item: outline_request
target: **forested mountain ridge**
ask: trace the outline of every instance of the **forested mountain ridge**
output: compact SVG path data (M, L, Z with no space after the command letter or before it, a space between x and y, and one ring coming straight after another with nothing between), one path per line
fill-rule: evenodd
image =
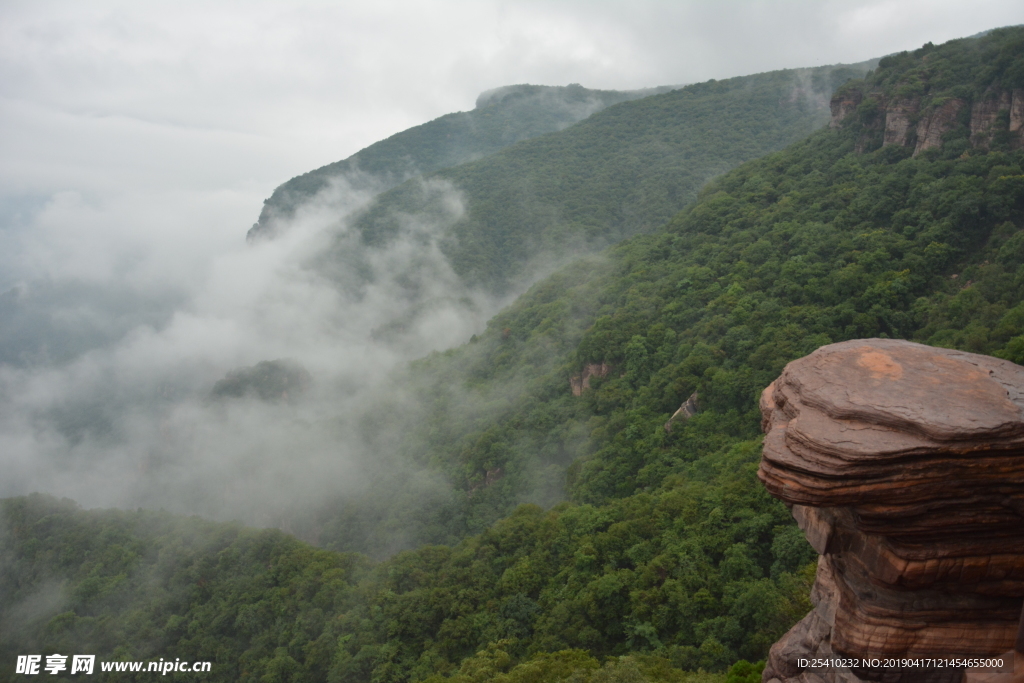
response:
M941 147L948 136L962 133L965 123L971 147L987 147L994 142L1017 149L1024 143L1024 67L1015 60L1024 46L1013 39L996 43L985 41L963 42L973 48L959 51L952 60L949 50L927 44L912 55L906 52L884 58L879 65L880 74L869 82L850 83L840 88L832 102L831 128L852 126L861 132L857 147L860 152L892 144L913 148L914 157L926 150Z
M343 180L354 185L379 191L395 185L412 176L428 173L488 155L510 144L545 133L560 130L612 104L669 90L668 86L634 91L593 90L574 84L567 86L538 86L525 84L499 88L480 94L474 110L449 114L401 132L375 143L347 158L293 178L279 186L265 202L259 218L247 235L250 240L273 236L294 215L297 208L313 199L333 181Z
M828 123L828 100L836 85L864 74L875 62L858 64L778 71L690 85L677 90L611 106L562 131L520 142L482 159L416 178L377 196L354 224L370 245L382 245L401 235L408 220L431 220L442 223L442 249L457 274L468 284L503 293L521 281L538 258L548 264L595 251L629 236L653 230L694 199L701 185L739 163L781 148ZM335 249L322 260L344 262L346 255ZM453 216L449 207L454 200L462 209Z
M681 669L723 670L741 657L757 659L806 609L811 551L783 505L770 498L754 477L760 448L757 395L787 362L829 342L872 336L897 337L1024 360L1024 153L1007 134L972 144L969 119L959 119L935 147L919 151L900 144L866 145L856 124L821 130L781 151L743 165L711 182L690 205L654 234L638 236L541 281L465 346L420 360L400 379L426 409L408 416L382 405L381 422L404 438L404 457L446 474L458 488L455 498L436 508L418 507L395 488L339 511L321 530L321 544L345 550L403 523L417 524L420 539L464 539L450 545L426 545L374 564L353 554L314 549L283 534L135 512L84 512L49 498L31 497L3 501L0 615L5 662L24 652L89 651L127 659L166 656L214 661L212 680L318 681L686 681ZM1014 76L1024 66L1023 29L1010 29L896 56L855 87L889 96L903 86L901 72L938 83L953 69L971 92L1020 87ZM547 508L516 503L548 495L551 482L565 485L570 501ZM665 428L672 413L696 391L699 413ZM572 383L587 365L604 367L577 396ZM737 682L757 675L740 665L732 672ZM976 61L986 69L958 69Z

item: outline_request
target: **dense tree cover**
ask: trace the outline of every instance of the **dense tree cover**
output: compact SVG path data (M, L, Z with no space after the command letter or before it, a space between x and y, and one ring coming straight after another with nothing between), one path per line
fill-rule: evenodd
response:
M845 125L859 130L861 137L858 146L862 149L876 149L882 145L886 116L886 107L895 102L903 103L910 125L909 142L912 146L916 141L916 123L952 100L958 100L966 105L958 111L959 123L963 124L970 117L972 105L997 99L1000 93L1024 88L1024 36L1019 28L995 29L980 39L960 39L936 46L929 43L914 52L903 52L883 58L872 78L866 81L852 81L839 88L837 95L861 102ZM997 144L1005 145L1009 140L1009 110L998 113L995 134ZM965 131L961 129L958 136L965 138Z
M262 361L251 367L242 368L228 372L225 377L215 383L211 392L212 398L239 398L248 396L257 397L265 401L288 400L294 398L303 393L311 380L310 374L300 363L287 359L279 359L271 361Z
M758 425L757 396L788 362L832 341L873 336L900 337L1024 361L1024 177L1022 152L994 139L990 149L970 148L965 124L948 134L943 148L911 158L911 149L891 145L863 155L854 151L860 134L856 127L821 132L783 152L745 165L708 186L699 201L656 235L631 239L596 259L574 265L545 280L492 321L487 331L465 346L418 362L408 380L428 407L427 419L406 425L406 457L444 471L458 490L446 505L423 507L415 517L424 539L451 540L480 531L524 501L550 502L563 482L572 501L601 509L655 494L730 452L756 452ZM387 535L388 510L370 505L351 507L320 540L338 548L358 546L351 529L364 538ZM762 575L770 575L768 547L797 554L807 547L795 532L752 541L734 528L733 542L757 544ZM611 365L612 371L577 398L570 392L570 379L590 363ZM665 430L668 417L696 390L702 414ZM726 557L719 553L709 563L721 578ZM1012 40L1016 34L996 32L989 41ZM747 655L742 641L728 641L737 654Z
M548 263L613 244L624 237L654 230L695 197L703 183L742 162L781 148L828 122L828 100L835 86L864 73L871 64L866 64L779 71L686 86L674 91L612 106L563 131L521 142L483 159L412 180L379 196L356 224L370 244L379 244L400 233L410 219L443 220L447 238L443 248L457 273L468 282L501 291L524 275L524 268L541 255ZM464 214L447 219L453 196L464 204Z
M379 190L396 185L410 177L463 163L493 153L510 144L546 133L560 130L612 104L651 95L669 89L668 87L629 91L592 90L573 84L565 87L524 85L509 86L482 93L473 111L452 113L401 132L371 145L348 158L295 177L278 187L266 201L251 236L272 232L274 221L291 217L297 208L328 186L333 179L343 176L351 183Z
M95 654L102 660L184 659L213 661L212 674L196 675L205 680L289 680L289 671L299 670L308 675L301 680L324 680L335 640L323 637L326 615L336 616L353 594L355 581L367 564L360 557L317 550L278 531L260 531L157 512L81 511L71 502L35 495L0 502L0 680L33 680L14 674L15 657L24 654ZM154 674L102 673L96 667L97 680L145 680ZM192 680L183 674L171 674L179 680ZM298 654L303 664L298 666L291 653Z
M406 458L445 473L457 490L450 500L425 504L414 517L420 541L449 542L479 531L523 501L549 505L563 494L563 482L575 501L599 504L655 486L697 456L758 435L757 395L787 362L831 341L885 335L1024 360L1024 313L1021 307L1021 152L995 138L990 149L970 148L966 121L947 135L944 147L912 158L910 148L888 146L866 154L855 153L862 131L856 126L821 132L781 153L745 165L708 186L699 201L655 235L635 238L596 258L572 265L538 284L490 323L487 331L465 346L419 361L407 380L428 413L405 424L393 419L401 410L380 408L405 436ZM334 512L337 524L326 523L320 542L343 549L368 549L361 539L385 537L397 519L370 499ZM613 371L578 398L570 393L570 379L590 363L610 365ZM703 414L666 432L665 421L696 390ZM985 51L999 55L1023 33L1020 29L991 33ZM898 87L884 69L860 88ZM1001 72L982 72L990 84ZM919 59L945 48L920 50Z
M527 505L483 534L454 547L428 546L373 566L357 555L318 550L276 531L256 531L153 512L81 511L69 502L40 496L3 500L0 515L5 550L0 578L0 655L6 665L24 653L94 653L102 659L138 660L162 658L213 661L211 680L264 681L487 681L678 681L682 683L721 683L720 677L686 675L682 669L722 669L737 658L731 642L754 654L762 650L808 609L809 572L786 572L807 558L776 541L770 569L754 550L766 538L790 536L778 509L753 481L750 453L734 453L704 466L719 476L677 481L660 493L601 508L565 505L546 512ZM715 556L722 556L723 572L714 571Z
M155 656L214 660L223 680L454 681L712 681L683 671L724 670L739 659L761 659L770 644L806 611L814 556L782 504L770 498L755 478L760 447L756 398L786 363L830 341L888 335L1024 361L1024 152L1006 135L985 148L971 148L965 124L949 132L943 147L911 157L911 149L889 145L863 154L856 151L862 130L824 130L773 155L745 164L705 187L698 200L655 234L637 237L537 284L462 348L423 358L401 379L425 411L406 413L381 405L381 424L402 435L402 456L434 472L442 472L457 490L442 504L420 505L408 489L378 488L380 502L330 511L317 550L278 532L249 530L144 512L83 512L41 496L4 501L0 563L0 640L8 662L13 654L86 649L130 659ZM415 526L412 539L422 545L377 563L345 551ZM590 388L573 396L569 381L588 364L606 364L605 377L591 376ZM674 410L695 391L699 394L700 414L665 426ZM739 661L728 671L727 683L757 679L757 666ZM996 56L1023 31L994 32L985 40ZM862 88L895 89L882 67Z
M950 41L939 46L928 43L918 50L902 52L882 58L872 78L867 81L852 82L837 90L840 95L859 90L867 94L882 93L900 98L922 97L922 112L926 112L951 97L963 98L969 102L988 96L994 87L1011 89L1024 87L1024 36L1018 26L993 30L979 39L963 39Z

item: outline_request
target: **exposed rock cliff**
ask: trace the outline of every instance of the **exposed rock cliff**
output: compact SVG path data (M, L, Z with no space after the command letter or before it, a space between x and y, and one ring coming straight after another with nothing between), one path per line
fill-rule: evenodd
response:
M772 648L764 681L960 681L961 669L810 669L799 665L800 657L936 657L1001 655L1014 649L1024 594L1024 369L1008 361L894 340L871 339L832 344L788 365L781 376L764 391L761 402L765 440L759 476L772 495L786 502L820 558L812 598L816 608Z
M927 115L919 118L916 130L916 144L914 154L915 156L924 150L942 147L942 136L952 130L957 123L959 114L966 104L961 98L950 98L934 107Z
M831 104L830 128L841 128L866 98L873 103L877 111L872 120L861 121L866 131L857 149L864 150L873 132L881 130L883 145L913 146L915 156L924 150L941 147L944 136L964 125L969 133L970 144L974 147L988 147L996 136L1002 134L1012 149L1024 146L1024 89L998 90L988 92L970 106L969 119L965 122L959 116L968 103L962 98L948 98L933 102L923 109L921 97L888 97L881 93L872 93L868 95L855 91L834 95Z
M590 388L590 381L591 377L605 378L611 370L611 366L605 363L597 364L593 363L585 365L580 374L570 377L570 386L574 396L581 396L584 390Z
M684 422L690 418L698 414L699 410L698 397L698 392L694 391L680 406L664 425L664 429L668 432L672 431L673 424L679 422Z
M888 56L880 60L878 69L863 80L846 84L835 93L831 102L831 129L851 127L858 132L857 151L865 151L888 145L912 148L915 156L928 149L940 148L955 140L958 154L969 147L1018 149L1024 146L1024 27L1006 27L974 38L951 41L940 46L928 44L917 50Z

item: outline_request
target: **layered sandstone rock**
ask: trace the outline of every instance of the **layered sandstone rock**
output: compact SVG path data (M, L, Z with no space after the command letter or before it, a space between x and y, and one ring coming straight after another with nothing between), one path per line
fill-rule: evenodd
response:
M973 657L1005 654L1014 648L1024 596L1024 367L993 358L894 340L871 339L833 344L792 363L763 393L761 405L766 436L759 476L771 494L787 503L814 548L821 554L812 600L816 608L773 647L763 680L815 680L961 681L961 669L809 669L798 664L801 657Z

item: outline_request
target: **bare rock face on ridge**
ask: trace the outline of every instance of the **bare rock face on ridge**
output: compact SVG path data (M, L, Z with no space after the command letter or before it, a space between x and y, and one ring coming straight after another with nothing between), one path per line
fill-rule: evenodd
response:
M826 657L978 657L1004 654L1014 649L1024 598L1024 367L995 358L895 340L869 339L832 344L790 364L762 395L761 408L766 435L759 477L771 494L787 504L820 557L812 599L816 608L773 647L764 674L764 681L960 681L963 669L832 668L811 670L798 660Z

